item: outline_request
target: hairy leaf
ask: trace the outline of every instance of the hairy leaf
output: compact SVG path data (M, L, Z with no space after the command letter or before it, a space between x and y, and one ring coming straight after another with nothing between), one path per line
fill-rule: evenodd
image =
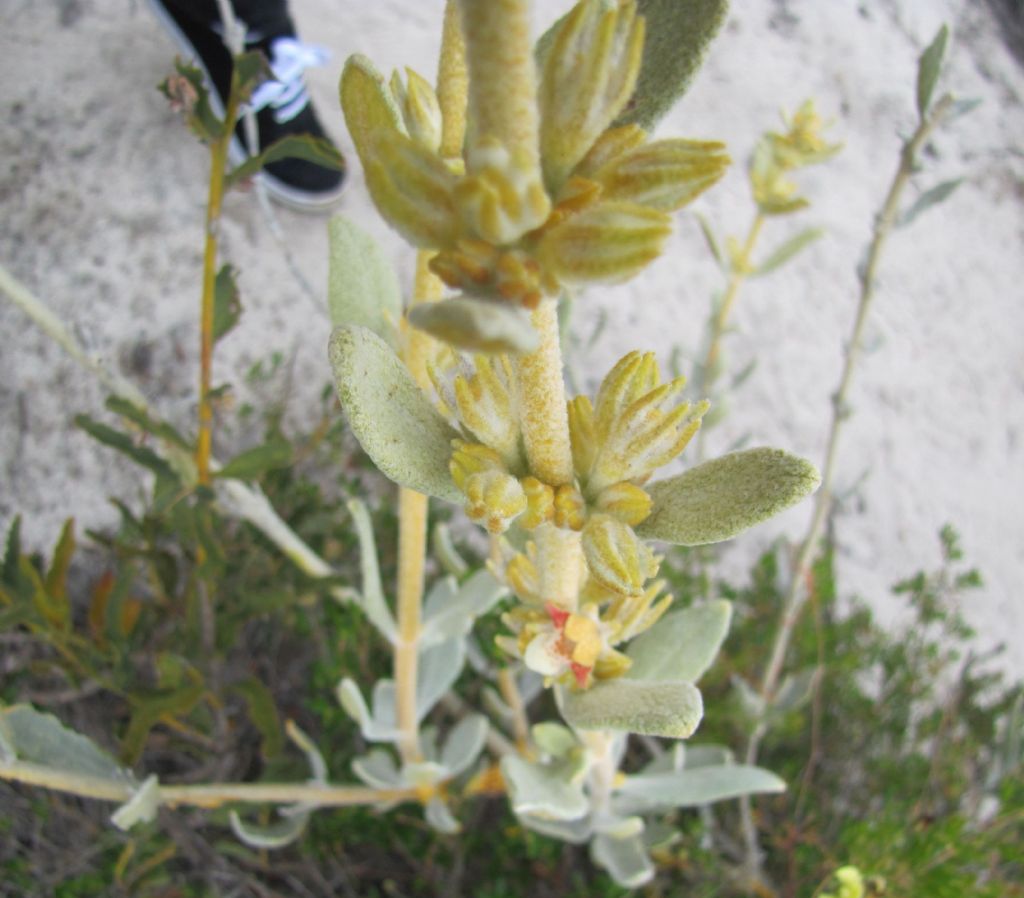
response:
M617 791L628 798L637 799L652 807L693 807L753 794L784 792L785 782L769 771L755 766L730 764L711 767L698 767L668 773L627 776Z
M681 545L699 545L726 540L788 508L814 491L820 482L820 476L813 464L780 450L765 448L757 448L729 454L700 465L680 475L653 484L647 488L653 500L652 514L636 528L640 536Z
M654 877L655 869L640 835L632 835L625 838L617 838L608 834L600 833L592 841L590 851L595 864L605 869L617 884L626 888L636 888L648 882Z
M66 727L52 714L40 712L25 703L0 708L0 762L11 763L19 760L49 768L55 772L110 781L122 785L129 785L135 782L130 772L125 769L112 757L84 736Z
M913 202L911 206L900 214L896 223L898 227L903 227L912 223L917 217L930 208L943 202L950 197L963 182L963 177L945 181L929 189L923 193Z
M634 94L613 126L635 124L650 131L686 91L703 62L709 45L723 24L728 10L728 0L637 0L638 13L646 20L646 36L640 73Z
M292 446L287 440L281 437L275 437L267 442L243 452L231 459L216 473L216 477L243 479L249 480L258 478L269 471L286 467L291 464L293 455Z
M630 643L627 653L633 662L625 677L630 679L645 680L678 680L695 683L713 662L728 631L732 612L731 603L725 600L717 600L668 614Z
M384 596L374 535L371 520L365 504L358 500L353 500L348 503L348 508L353 518L360 549L360 558L362 581L362 591L357 595L360 606L370 621L385 638L393 643L397 641L398 635L397 626Z
M620 678L601 682L584 691L567 693L564 700L563 711L567 723L579 729L609 729L670 738L686 738L694 732L703 714L701 694L692 683L677 681L643 681Z
M575 820L585 816L589 806L580 783L569 777L570 767L559 765L542 765L530 763L517 756L509 755L501 761L501 772L507 786L511 803L516 813L545 820Z
M394 345L396 336L395 329L402 316L403 305L401 289L396 273L377 242L350 219L339 215L331 219L328 228L329 249L328 304L331 321L334 326L355 325L367 328Z
M750 276L755 277L769 273L779 268L797 255L804 249L824 236L825 232L823 228L808 228L798 233L785 241L778 247L761 263L755 267Z
M448 469L452 440L458 435L431 405L404 365L380 337L365 328L346 326L335 330L330 341L330 356L339 397L353 431L363 448L381 471L393 481L414 490L454 502L462 499Z
M930 44L921 55L918 66L916 97L917 107L920 117L924 119L930 107L932 98L941 70L948 44L949 32L948 25L943 24Z
M407 319L415 327L446 343L463 350L488 353L515 353L530 352L536 349L539 339L528 312L522 308L503 301L460 296L437 302L422 303L411 307Z

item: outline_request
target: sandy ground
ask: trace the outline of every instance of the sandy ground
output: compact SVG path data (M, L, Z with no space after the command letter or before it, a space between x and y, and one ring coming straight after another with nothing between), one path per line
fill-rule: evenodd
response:
M938 561L937 530L948 521L960 530L968 558L982 569L987 583L964 610L986 646L1006 641L1005 666L1024 674L1024 610L1018 590L1024 575L1024 345L1024 108L1024 73L1004 46L987 6L963 0L748 0L737 7L694 88L661 127L662 133L726 139L736 160L745 160L759 132L778 123L778 111L813 95L846 147L839 159L802 177L813 210L765 230L766 249L800 226L822 225L829 235L791 267L744 289L727 349L735 370L757 356L757 374L734 398L726 422L708 435L712 451L739 441L778 445L819 460L857 292L854 271L897 159L898 136L912 129L915 59L944 20L956 35L945 87L985 103L934 140L918 189L961 174L967 182L945 205L894 236L881 271L880 292L841 450L837 525L842 589L869 598L888 621L900 615L888 589L895 580ZM128 0L0 0L0 261L56 310L90 349L137 383L163 413L180 422L191 420L197 353L196 329L207 158L153 88L169 72L174 51L145 8ZM64 517L75 515L81 528L110 526L116 518L107 496L138 494L141 482L123 463L73 428L77 412L101 413L103 392L8 303L0 303L0 527L21 511L30 546L52 545ZM305 296L286 264L252 195L234 194L225 205L224 254L240 268L245 317L217 351L216 381L239 383L250 365L279 349L295 359L293 414L301 417L329 377L325 349L329 329L321 298ZM606 324L579 362L593 381L628 348L654 349L666 362L676 346L692 358L719 278L691 215L682 215L666 256L624 290L590 293L578 304L577 333L586 336ZM365 52L385 71L404 64L433 75L443 0L384 0L374 3L292 0L301 32L333 50L332 64L310 74L311 89L328 128L356 166L336 101L337 76L348 53ZM296 262L320 295L326 278L325 221L281 210L279 217ZM740 234L752 216L742 164L697 206L723 232ZM802 506L739 541L724 557L733 574L777 534L801 535L810 509ZM407 280L411 253L376 219L356 170L343 208L383 241ZM539 3L538 28L569 6L560 1Z

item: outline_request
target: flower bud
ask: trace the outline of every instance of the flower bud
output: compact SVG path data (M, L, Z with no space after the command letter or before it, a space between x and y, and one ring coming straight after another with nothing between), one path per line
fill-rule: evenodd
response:
M442 123L441 112L437 97L429 82L410 68L406 68L407 87L397 71L392 75L391 89L402 115L409 136L422 148L436 154L440 146L442 131Z
M641 541L630 527L607 514L596 514L591 516L583 530L583 549L590 574L600 583L618 593L629 595L642 595L644 581L657 572L657 563L653 552Z

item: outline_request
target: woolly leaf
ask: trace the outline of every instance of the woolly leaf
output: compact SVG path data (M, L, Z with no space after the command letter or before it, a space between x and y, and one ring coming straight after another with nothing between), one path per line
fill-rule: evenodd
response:
M471 714L460 721L450 733L441 754L441 763L452 777L457 776L466 771L476 760L484 746L488 730L487 718L480 714Z
M328 229L329 243L328 304L333 326L356 325L369 329L393 345L395 340L395 327L401 318L403 305L400 285L396 274L377 242L348 218L339 215L331 219Z
M232 810L229 815L230 825L237 838L245 844L258 849L274 849L284 847L296 841L302 834L308 821L309 813L285 817L274 823L264 826L256 825L244 822L237 812Z
M780 450L765 448L756 448L726 455L698 466L677 476L653 484L646 488L653 500L652 514L636 528L638 535L681 545L700 545L726 540L786 509L814 491L820 483L820 475L811 463Z
M348 326L335 329L330 342L330 356L338 394L354 434L377 467L390 479L405 487L454 502L460 502L462 498L450 475L448 467L452 440L458 435L432 406L413 380L407 368L381 338L366 328Z
M590 848L592 860L599 866L605 869L617 884L626 888L636 888L648 882L653 878L655 871L654 866L648 854L641 836L633 835L626 838L617 838L609 834L599 833L592 842Z
M586 691L570 692L564 697L563 714L568 724L580 729L609 729L670 738L686 738L694 732L702 717L703 707L700 693L692 683L677 681L643 681L620 678L598 683Z
M627 776L617 791L630 799L638 799L652 807L692 807L739 797L744 795L781 792L785 790L785 782L769 771L755 766L730 764L713 767L699 767L661 774Z
M732 610L731 602L718 600L668 614L630 643L627 653L633 663L625 676L630 679L645 680L678 680L696 683L715 658L728 631Z
M145 780L132 797L111 816L111 822L120 829L126 831L139 822L150 822L155 818L160 802L160 790L159 781L157 775L151 775Z
M39 712L26 703L0 708L0 762L12 763L18 761L35 764L72 777L76 776L109 781L123 786L135 784L134 777L113 758L84 736L66 727L52 714Z
M950 197L963 182L964 178L957 178L942 182L927 190L916 199L908 209L901 213L896 222L898 227L903 227L912 223L917 217L930 208L943 202Z
M417 717L421 721L453 685L461 672L465 659L465 639L457 637L421 651L419 658L419 677L417 685Z
M702 64L709 45L725 21L729 0L637 0L637 10L646 20L645 43L640 73L634 94L614 126L635 124L650 131L685 92Z
M452 835L461 831L461 826L457 820L452 814L447 804L441 798L433 797L427 804L425 808L425 818L428 824L435 830L447 835Z
M796 256L804 249L822 237L825 232L823 228L808 228L798 233L784 242L777 248L759 265L755 267L750 276L755 277L769 273L777 269Z
M530 352L538 348L539 338L526 310L508 302L461 296L457 296L438 302L421 303L412 307L408 314L408 320L415 327L446 343L463 350L488 353L517 353Z
M456 587L453 578L446 578L436 583L428 595L425 605L421 642L424 647L457 636L465 636L469 631L475 619L491 610L508 592L507 588L496 580L489 571L483 569L476 572L462 586Z
M568 776L569 768L558 765L539 765L528 762L517 756L508 755L501 762L501 772L507 786L511 803L516 813L545 820L577 820L587 813L589 806L580 784Z
M348 508L353 518L360 549L360 557L362 581L362 592L356 595L358 603L371 622L384 637L394 644L398 638L397 626L384 596L375 541L371 519L365 505L359 500L353 500L348 503Z
M931 43L922 54L919 60L917 79L916 100L919 114L923 120L930 107L934 89L938 80L948 45L949 31L948 26L943 24Z

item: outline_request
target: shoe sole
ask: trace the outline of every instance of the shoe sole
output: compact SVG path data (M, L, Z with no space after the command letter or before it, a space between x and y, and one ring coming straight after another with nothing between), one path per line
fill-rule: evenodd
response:
M291 187L265 170L261 170L252 179L261 182L270 197L281 205L300 212L327 212L337 205L347 187L348 179L344 178L337 189L328 193L311 193ZM217 116L223 120L225 116L225 110L217 92L213 87L213 81L201 57L173 18L157 0L145 0L146 5L152 12L183 55L202 72L208 92L210 105ZM234 133L229 144L229 161L234 167L248 160L251 156Z

